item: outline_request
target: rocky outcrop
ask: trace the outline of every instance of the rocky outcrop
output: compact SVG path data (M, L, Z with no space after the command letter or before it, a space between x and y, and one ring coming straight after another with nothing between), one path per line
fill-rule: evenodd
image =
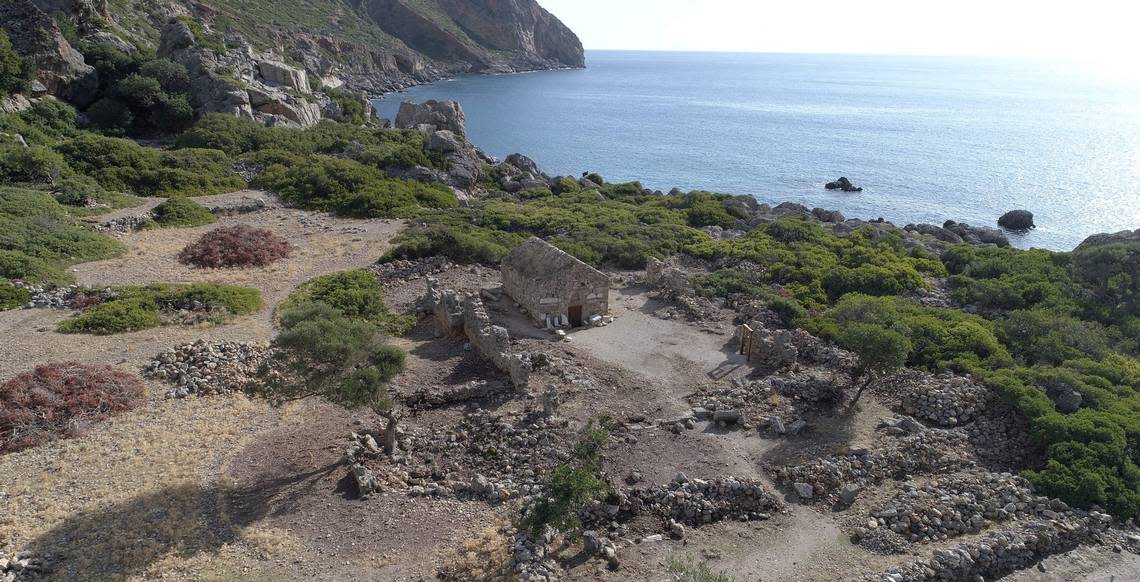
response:
M847 177L841 177L837 180L826 184L825 187L828 190L841 190L844 192L862 192L864 188L853 185Z
M964 242L975 245L991 245L1001 247L1009 247L1010 243L1006 235L998 229L970 225L965 223L959 223L952 220L949 220L944 223L943 228L961 237Z
M403 0L365 0L363 4L367 13L380 28L403 41L407 46L435 61L448 62L452 67L470 72L503 72L585 66L584 51L578 37L534 0L441 0L437 2L438 10L425 10L420 4Z
M0 3L0 26L9 36L16 51L34 62L37 80L51 93L81 106L87 105L95 96L99 87L98 76L94 68L85 63L83 56L65 39L54 19L29 0L6 0Z
M374 95L469 72L498 73L584 66L584 51L576 35L533 0L453 0L422 2L403 0L352 0L344 8L314 21L310 15L279 14L270 22L258 20L256 13L221 10L195 0L153 0L110 9L107 0L10 0L0 3L0 26L12 36L17 51L34 59L40 80L48 91L82 108L98 96L99 83L94 70L61 34L56 18L73 23L84 43L110 44L125 52L152 50L166 56L193 49L199 41L189 25L170 27L175 18L195 23L210 34L210 46L224 54L215 55L218 66L237 69L197 83L192 96L203 104L197 112L223 112L260 119L264 122L306 126L318 110L323 117L337 118L337 107L326 100L316 100L317 110L297 102L275 98L275 103L258 112L259 105L247 103L237 90L254 81L269 87L305 95L312 94L318 85ZM227 18L224 27L217 21L222 14Z
M438 131L448 131L461 138L466 139L466 117L460 105L454 101L440 101L430 100L420 104L408 101L401 103L395 122L395 127L401 129L420 129L426 133Z
M1004 228L1015 231L1025 231L1035 228L1034 217L1032 212L1025 210L1012 210L1002 215L998 220L998 225Z

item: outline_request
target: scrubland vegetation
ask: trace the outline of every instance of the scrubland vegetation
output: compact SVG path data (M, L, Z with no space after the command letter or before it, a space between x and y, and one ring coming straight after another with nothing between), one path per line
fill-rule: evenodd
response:
M262 307L261 293L255 289L203 283L190 284L156 284L115 289L113 297L96 303L84 311L60 323L59 330L64 333L86 333L98 335L109 335L158 327L175 317L175 321L186 323L223 323L231 317L253 314ZM179 312L187 312L187 317L181 317ZM98 292L92 291L91 295L97 296Z
M0 452L10 452L34 446L55 438L78 436L94 423L135 407L144 399L144 386L138 378L109 366L88 366L75 363L59 363L39 366L33 371L18 376L0 384Z
M234 225L215 229L205 234L197 241L186 247L178 256L179 262L204 268L242 268L266 266L278 260L288 257L292 248L289 243L269 230L255 228L244 225Z

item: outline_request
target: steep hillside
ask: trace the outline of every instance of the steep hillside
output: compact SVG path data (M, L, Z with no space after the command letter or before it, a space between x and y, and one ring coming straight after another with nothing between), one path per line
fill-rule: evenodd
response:
M0 24L28 54L36 57L37 69L58 71L46 88L59 95L68 96L52 55L63 54L65 77L83 77L82 64L69 49L107 42L127 49L158 50L163 28L175 17L191 23L204 46L210 42L221 52L228 49L252 50L304 68L308 74L360 91L378 93L465 72L504 72L584 66L583 48L576 35L533 0L492 1L488 0L9 0L0 5Z

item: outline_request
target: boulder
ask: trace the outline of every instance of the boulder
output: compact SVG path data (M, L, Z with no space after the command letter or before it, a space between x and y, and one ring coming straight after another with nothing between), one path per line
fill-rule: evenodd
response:
M503 163L518 169L524 175L528 174L532 177L538 177L544 175L533 160L526 156L518 153L507 156Z
M1010 245L1008 238L1001 230L987 227L978 227L972 226L966 223L959 223L952 220L949 220L944 223L943 228L956 234L962 238L964 242L975 245L992 245L1000 247L1009 247Z
M923 223L925 224L909 224L904 227L904 230L933 237L938 240L952 244L958 244L963 242L962 237L951 231L936 225Z
M452 131L448 130L440 130L432 133L428 138L426 146L429 150L445 153L451 153L459 151L466 145L464 141Z
M291 99L287 101L272 101L260 106L255 110L260 114L275 116L281 118L280 120L270 120L269 125L294 125L301 128L307 128L315 126L321 119L321 109L318 104L302 100L295 100ZM283 119L287 123L280 123Z
M1012 210L1001 216L998 220L998 225L1004 228L1015 231L1025 231L1035 228L1033 212L1025 210Z
M841 503L846 506L850 506L855 501L857 497L862 491L862 487L854 483L848 483L841 488L839 492L839 498Z
M814 488L810 483L797 482L793 484L794 490L801 499L812 499L814 492Z
M845 192L862 192L863 188L854 185L845 177L841 177L837 180L826 184L825 188L829 190L841 190Z
M311 93L310 85L305 71L279 61L269 60L262 60L257 65L260 76L267 84L284 87L304 93Z
M1054 403L1058 411L1064 414L1070 414L1076 412L1080 408L1083 401L1083 397L1081 393L1077 391L1067 384L1066 383L1050 383L1042 387L1046 392L1048 396Z
M170 58L175 52L187 49L196 46L197 42L195 36L189 26L184 22L180 20L171 20L161 31L160 43L158 51L159 56L165 58Z
M420 104L408 101L401 103L394 126L399 129L427 129L436 131L445 130L453 132L457 136L466 141L466 121L464 112L458 103L454 101L440 101L430 100Z

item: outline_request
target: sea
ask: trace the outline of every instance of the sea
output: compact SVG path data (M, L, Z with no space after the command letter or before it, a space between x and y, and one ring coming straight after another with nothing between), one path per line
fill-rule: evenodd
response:
M1070 250L1090 234L1140 228L1140 82L1110 75L1098 68L1058 62L977 58L589 51L586 69L489 76L465 76L383 96L375 102L380 116L394 119L401 100L453 99L459 101L467 116L469 139L494 157L523 152L551 175L601 174L608 182L639 181L646 187L666 191L675 188L752 195L763 203L793 201L863 219L884 218L897 224L955 221L992 226L1005 211L1024 208L1035 213L1037 229L1010 237L1014 246ZM829 192L823 184L843 175L865 190L859 193Z

